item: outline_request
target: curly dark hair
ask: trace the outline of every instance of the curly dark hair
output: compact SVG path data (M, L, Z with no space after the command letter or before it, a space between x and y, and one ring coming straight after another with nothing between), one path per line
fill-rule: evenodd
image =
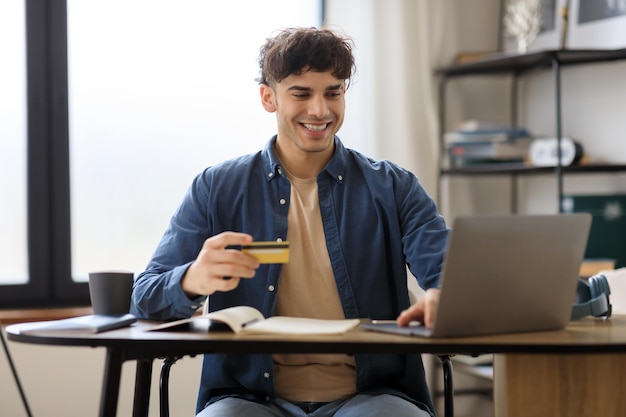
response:
M311 70L320 72L331 71L336 78L349 82L355 70L355 64L352 52L353 46L352 39L337 34L327 29L309 28L289 28L281 31L274 37L268 39L261 48L258 60L260 67L260 77L256 80L261 84L270 86L293 74L298 75L305 71Z

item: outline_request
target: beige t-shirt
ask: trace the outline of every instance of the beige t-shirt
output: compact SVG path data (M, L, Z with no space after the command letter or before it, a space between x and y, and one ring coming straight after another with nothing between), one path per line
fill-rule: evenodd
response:
M318 189L316 179L298 179L287 173L291 183L291 200L288 215L288 240L290 244L290 261L282 267L277 299L276 315L330 319L345 319L334 277L326 245L318 199ZM343 354L274 354L275 387L279 397L292 401L328 402L343 398L348 398L356 393L356 376L354 358Z

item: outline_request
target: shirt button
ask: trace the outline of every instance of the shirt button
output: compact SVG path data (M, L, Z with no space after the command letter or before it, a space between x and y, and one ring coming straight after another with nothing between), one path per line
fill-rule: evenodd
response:
M272 292L275 290L275 286L273 285L269 285L268 288L269 291Z
M263 376L265 379L269 379L270 377L270 376L269 372L265 372L264 371Z
M279 169L277 170L280 175L282 175L282 169L281 168L277 168Z
M268 177L271 178L272 178L274 174L271 172L269 174L268 172Z
M343 176L342 175L338 175L338 177L337 177L339 181L342 181L343 180Z
M280 199L279 201L281 205L282 205L286 204L286 200L283 198L284 199Z

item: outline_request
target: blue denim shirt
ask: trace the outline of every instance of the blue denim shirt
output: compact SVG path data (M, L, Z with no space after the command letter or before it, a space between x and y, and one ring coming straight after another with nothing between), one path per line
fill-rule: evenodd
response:
M320 209L329 256L346 318L394 319L410 304L407 286L407 265L423 289L437 287L449 230L434 203L413 174L388 161L375 161L347 148L335 137L335 153L327 165L317 176ZM162 320L190 317L199 307L203 298L190 299L182 290L180 282L188 267L196 259L205 239L224 231L237 231L251 234L255 240L285 240L287 235L287 217L290 200L290 185L273 150L275 136L261 152L230 160L209 168L196 177L169 225L145 271L136 278L131 312L140 318ZM262 402L275 397L272 355L227 355L207 354L204 358L200 390L197 407L201 409L214 398L232 394ZM420 355L356 355L357 389L361 392L392 392L407 397L433 410L426 382ZM263 264L258 269L254 279L242 280L234 291L210 295L208 302L210 311L237 305L251 305L268 317L274 314L281 264Z

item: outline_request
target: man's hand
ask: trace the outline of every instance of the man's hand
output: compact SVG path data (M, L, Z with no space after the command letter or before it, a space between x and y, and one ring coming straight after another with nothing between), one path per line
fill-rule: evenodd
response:
M227 246L236 245L243 245L252 242L252 236L243 233L229 232L223 232L206 240L196 259L188 269L181 282L182 289L190 296L205 295L210 295L217 291L231 291L237 287L241 278L253 278L257 269L260 265L257 259L236 249L227 249Z
M407 326L412 321L418 321L423 323L428 328L432 328L434 321L434 317L440 294L440 289L432 288L427 290L423 296L418 301L418 302L402 312L397 319L397 324L400 326Z

